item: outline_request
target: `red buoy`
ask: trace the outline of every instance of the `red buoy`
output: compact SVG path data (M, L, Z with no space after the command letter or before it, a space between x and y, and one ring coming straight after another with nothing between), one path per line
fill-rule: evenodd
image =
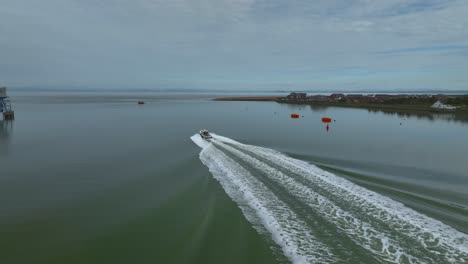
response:
M291 118L295 119L299 118L300 115L295 113L293 113L292 115L291 113Z

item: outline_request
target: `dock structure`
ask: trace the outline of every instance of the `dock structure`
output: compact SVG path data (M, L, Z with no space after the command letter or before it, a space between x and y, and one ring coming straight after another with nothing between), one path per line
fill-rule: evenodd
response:
M8 98L6 90L6 87L0 87L0 113L2 113L4 121L5 120L14 120L14 111L12 110L11 103Z

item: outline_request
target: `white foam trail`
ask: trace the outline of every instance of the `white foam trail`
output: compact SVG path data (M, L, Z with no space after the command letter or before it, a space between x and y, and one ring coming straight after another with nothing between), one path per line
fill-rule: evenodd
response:
M399 263L403 262L414 263L464 263L468 261L468 236L436 220L421 214L391 199L366 189L306 162L291 158L274 150L244 144L212 133L213 137L212 143L205 141L197 134L190 138L203 149L199 157L220 183L231 198L239 205L247 219L253 223L257 230L265 230L271 234L275 242L280 245L285 255L295 263L332 263L339 259L330 252L334 243L325 245L316 239L313 228L301 220L304 215L298 216L289 204L279 199L273 191L268 189L257 177L265 177L276 183L270 187L282 186L290 196L305 204L338 229L342 230L354 243L367 250L372 257L386 262ZM244 161L255 176L231 158L227 156L224 152ZM290 199L282 194L282 198Z
M395 201L359 186L335 175L324 171L317 167L306 162L294 159L273 150L244 144L216 135L215 139L221 142L232 144L239 148L250 152L281 167L287 171L299 175L310 182L310 186L304 186L285 175L277 172L272 168L260 161L234 148L227 146L226 149L260 169L266 171L268 175L274 175L272 179L282 184L287 185L290 191L301 199L307 201L309 205L314 205L314 201L309 197L313 197L320 207L315 208L326 215L327 211L323 208L335 208L335 219L329 217L329 221L334 221L339 226L337 220L350 219L343 227L348 231L358 232L359 240L372 234L375 238L379 238L382 244L382 253L389 254L388 248L399 248L388 261L400 262L401 257L405 255L410 262L421 263L425 259L430 262L431 257L423 256L415 257L408 254L406 250L398 246L399 241L392 239L391 231L396 231L401 235L408 235L419 242L419 246L439 259L443 259L447 263L463 263L468 261L468 236L436 220L421 214ZM313 188L325 190L336 198L346 201L359 209L359 214L365 214L367 220L374 219L390 224L393 230L379 230L373 229L372 224L360 220L360 215L353 214L344 208L337 208L331 201L324 197L314 193ZM347 233L352 237L357 234ZM373 253L381 255L378 251ZM367 242L364 240L356 242Z
M210 134L214 137L213 138L217 140L225 143L236 144L243 144L239 142L229 138L218 135L214 133L212 133Z
M300 220L294 212L248 172L214 146L209 145L204 148L200 154L200 158L214 176L221 184L228 195L239 205L247 219L252 222L255 226L261 225L271 234L273 239L282 249L284 253L289 259L295 263L325 263L336 262L336 259L323 244L318 241L307 227L305 223Z
M383 260L396 262L400 258L400 254L404 254L411 260L416 258L405 252L405 249L399 246L397 241L373 229L369 223L360 220L347 211L342 209L325 197L316 193L310 188L302 184L297 182L293 179L262 162L229 146L225 145L222 147L264 172L266 176L287 189L289 193L296 197L301 201L306 202L308 206L319 212L321 216L326 218L330 222L334 223L337 227L349 234L349 238L361 246L372 252L376 255L380 255ZM375 239L388 242L394 247L398 254L390 254L386 248L377 249L372 248L372 244Z
M192 141L201 148L203 149L204 148L210 145L210 142L207 141L201 138L202 137L198 134L196 134L191 137L191 139Z

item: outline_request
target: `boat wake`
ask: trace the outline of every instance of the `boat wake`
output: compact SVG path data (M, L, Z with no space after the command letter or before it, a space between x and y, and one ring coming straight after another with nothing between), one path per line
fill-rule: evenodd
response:
M272 239L281 249L284 255L295 263L468 263L468 235L411 209L398 202L362 187L301 160L294 159L274 150L240 143L231 139L214 134L211 142L205 141L197 134L190 138L201 148L200 159L208 167L214 178L218 180L228 195L238 204L245 216L259 232Z

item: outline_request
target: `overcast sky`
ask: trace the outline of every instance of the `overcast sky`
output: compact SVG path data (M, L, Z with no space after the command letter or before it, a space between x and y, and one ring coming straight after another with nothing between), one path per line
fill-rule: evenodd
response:
M94 88L219 89L272 90L335 90L442 89L447 90L468 89L468 0L462 0L251 0L10 0L0 0L0 82L8 86L90 87Z

